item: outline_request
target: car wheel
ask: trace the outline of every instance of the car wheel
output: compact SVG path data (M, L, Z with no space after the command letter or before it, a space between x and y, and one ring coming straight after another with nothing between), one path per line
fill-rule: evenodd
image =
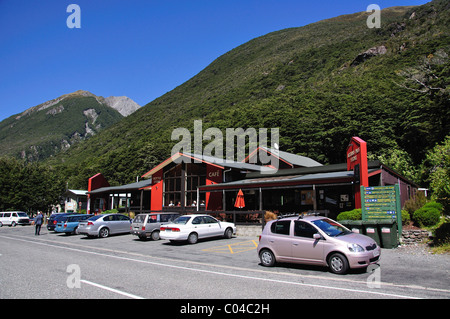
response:
M99 237L103 238L107 238L109 235L109 229L105 227L101 229L100 229L99 233Z
M346 257L339 253L335 253L329 257L328 263L330 270L334 273L338 274L342 274L346 273L349 267Z
M193 233L189 234L189 235L187 240L189 244L193 244L197 243L198 239L198 237L197 233Z
M4 226L3 225L2 221L1 223L0 221L0 227Z
M224 238L229 239L231 239L233 234L233 230L231 228L227 228L225 231L224 236Z
M12 222L11 226L14 227L16 227L17 223L16 222Z
M270 250L266 249L265 249L260 252L260 256L261 264L266 267L271 267L275 265L276 260L274 255Z
M153 231L151 234L151 236L152 240L156 241L160 239L160 236L159 231Z

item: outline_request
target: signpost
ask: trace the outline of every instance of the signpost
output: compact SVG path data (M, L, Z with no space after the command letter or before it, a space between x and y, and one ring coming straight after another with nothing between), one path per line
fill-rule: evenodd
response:
M347 148L347 171L352 171L353 169L355 179L354 184L355 204L355 208L361 208L360 186L369 187L368 171L367 148L367 143L359 137L352 137L352 138Z
M363 220L384 219L392 219L397 222L398 232L400 235L402 231L401 206L399 185L395 185L393 186L365 187L361 186L362 217Z

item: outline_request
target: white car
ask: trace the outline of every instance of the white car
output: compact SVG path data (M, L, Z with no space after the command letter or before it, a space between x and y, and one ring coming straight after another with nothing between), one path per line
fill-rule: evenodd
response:
M14 227L17 225L29 225L30 221L28 215L24 212L19 212L16 211L12 212L0 212L0 228L4 225L6 225Z
M236 226L232 223L219 221L211 216L207 215L193 214L195 215L184 215L179 217L169 224L164 225L160 227L160 239L167 239L171 241L183 241L187 240L189 244L195 244L199 238L204 238L222 236L229 239L236 233Z

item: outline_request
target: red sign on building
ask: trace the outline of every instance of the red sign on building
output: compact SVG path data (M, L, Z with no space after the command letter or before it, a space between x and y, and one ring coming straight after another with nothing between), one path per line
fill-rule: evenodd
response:
M355 208L361 208L361 201L360 186L369 187L368 174L367 145L367 143L363 140L358 137L352 137L352 138L347 148L347 170L349 171L353 170L355 177L354 193L355 195Z

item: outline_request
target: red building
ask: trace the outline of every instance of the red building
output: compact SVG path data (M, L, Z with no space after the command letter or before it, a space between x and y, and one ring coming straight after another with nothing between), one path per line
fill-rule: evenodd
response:
M402 204L414 194L419 187L379 161L367 162L367 147L364 141L356 137L349 143L346 163L325 166L307 157L267 148L259 148L253 152L242 162L229 161L209 156L187 153L177 153L164 161L143 175L141 182L122 186L113 190L97 174L87 193L95 197L99 207L99 197L103 196L106 208L115 206L110 192L118 193L128 189L127 199L140 205L127 205L129 211L132 207L134 212L157 211L179 211L183 213L198 211L205 211L214 215L234 214L233 221L261 221L263 212L267 210L282 212L294 212L321 211L334 219L339 212L360 207L360 186L381 186L399 184ZM261 165L257 158L258 152L263 152L267 156L272 156L277 160L269 163L278 163L278 169ZM244 194L245 208L234 207L237 194L241 189ZM236 220L236 214L242 217Z

